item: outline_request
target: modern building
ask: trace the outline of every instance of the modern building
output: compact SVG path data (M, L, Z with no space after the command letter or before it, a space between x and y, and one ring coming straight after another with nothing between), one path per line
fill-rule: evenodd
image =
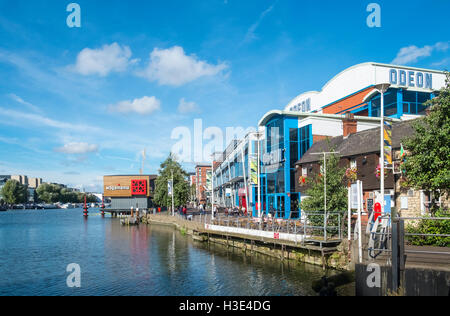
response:
M211 188L211 172L212 166L205 164L200 164L195 167L196 192L196 199L198 204L204 204L208 202L210 198Z
M342 136L351 132L362 132L379 127L380 117L381 94L377 88L379 84L390 84L389 88L384 94L384 110L386 121L393 123L416 118L424 114L426 109L425 102L435 97L439 90L445 86L445 73L440 71L383 64L370 62L351 67L341 72L327 83L320 91L306 92L296 97L282 110L274 110L267 113L260 120L258 126L258 135L262 136L260 143L260 198L263 212L274 210L277 218L290 218L300 216L299 203L303 194L296 189L296 164L315 143L328 138ZM230 175L221 179L227 172L215 172L214 184L218 181L222 187L227 188L232 200L238 201L235 196L237 177ZM249 193L253 214L257 215L256 208L259 194L253 187ZM379 137L367 141L379 145ZM230 146L237 147L235 140ZM244 163L247 172L251 169ZM348 113L354 116L349 118Z
M104 197L111 198L111 210L120 211L127 211L132 208L147 209L153 206L152 200L154 195L156 175L112 175L110 176L104 176Z
M41 185L42 185L43 181L42 183L42 178L29 178L28 180L28 184L29 188L33 188L36 189Z
M11 180L15 180L19 182L20 184L28 186L28 177L25 175L12 175L11 178Z
M233 140L223 153L215 153L214 158L213 184L214 190L214 201L216 205L230 208L239 207L250 210L255 207L255 200L257 184L257 176L258 132L251 132L246 135L243 140Z

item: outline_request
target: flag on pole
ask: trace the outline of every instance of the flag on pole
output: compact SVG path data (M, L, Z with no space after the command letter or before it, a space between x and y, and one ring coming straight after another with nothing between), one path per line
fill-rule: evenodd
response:
M384 121L384 158L385 164L390 165L392 164L392 125L389 121Z
M171 196L172 196L173 189L173 185L172 180L168 180L168 195Z
M252 184L257 185L258 185L257 165L256 157L252 157L250 161L250 179Z
M403 144L401 144L400 158L401 156L402 160L406 155L404 149Z

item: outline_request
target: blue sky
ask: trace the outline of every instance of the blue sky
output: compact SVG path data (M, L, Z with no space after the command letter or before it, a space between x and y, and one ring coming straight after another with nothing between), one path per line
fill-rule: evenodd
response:
M203 119L203 127L253 127L268 110L284 108L289 101L302 92L321 89L328 80L349 66L368 61L403 64L412 66L444 70L450 68L448 16L450 1L376 1L381 7L381 28L369 28L366 23L368 1L208 0L168 1L112 1L76 0L81 8L81 28L69 28L66 23L68 1L5 1L0 0L0 174L25 174L31 177L42 177L44 181L64 183L94 191L100 191L104 174L132 174L140 172L140 153L145 147L147 154L145 173L155 173L175 142L170 136L175 127L184 126L193 130L194 119ZM193 164L185 164L186 169L192 169Z

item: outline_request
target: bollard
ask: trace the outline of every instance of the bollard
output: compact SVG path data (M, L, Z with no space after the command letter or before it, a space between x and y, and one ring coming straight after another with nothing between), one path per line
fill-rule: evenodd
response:
M88 216L88 208L86 202L86 194L84 197L84 210L83 215L86 219Z

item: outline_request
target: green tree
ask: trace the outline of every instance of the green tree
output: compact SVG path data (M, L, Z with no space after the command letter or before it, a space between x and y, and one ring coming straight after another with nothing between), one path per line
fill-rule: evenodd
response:
M38 187L36 191L38 195L39 200L40 200L46 203L55 203L61 201L61 191L62 191L60 186L53 184L44 183Z
M74 192L66 188L65 188L61 190L60 201L60 202L65 203L77 203L79 202L79 198L76 192Z
M435 198L445 193L450 194L450 92L450 74L446 72L446 86L438 93L437 97L427 102L429 109L429 114L422 118L418 119L412 124L415 131L413 135L405 140L405 146L408 153L406 159L405 165L406 173L406 184L415 188L424 190L432 193ZM432 211L438 209L433 204Z
M6 203L11 205L13 204L26 203L27 201L27 190L26 186L20 184L18 181L14 180L8 180L1 190L1 195Z
M345 183L345 168L341 168L338 166L340 158L336 155L329 155L326 159L327 208L328 218L328 225L338 226L338 216L328 214L331 213L339 213L341 216L341 225L343 222L344 214L346 214L348 201L348 192ZM308 197L301 202L300 206L303 211L311 211L321 213L323 215L310 216L309 219L315 226L323 226L324 216L324 187L323 164L321 160L320 167L321 172L312 176L306 181L309 188L306 193ZM336 233L337 231L333 229L332 233Z
M173 154L170 154L166 160L160 164L159 174L155 182L155 193L154 200L157 205L164 206L172 206L172 198L168 194L168 181L172 179L172 173L173 171L174 189L174 203L176 207L183 205L187 203L189 199L190 190L189 183L186 182L187 173L183 170L181 166L176 160Z

